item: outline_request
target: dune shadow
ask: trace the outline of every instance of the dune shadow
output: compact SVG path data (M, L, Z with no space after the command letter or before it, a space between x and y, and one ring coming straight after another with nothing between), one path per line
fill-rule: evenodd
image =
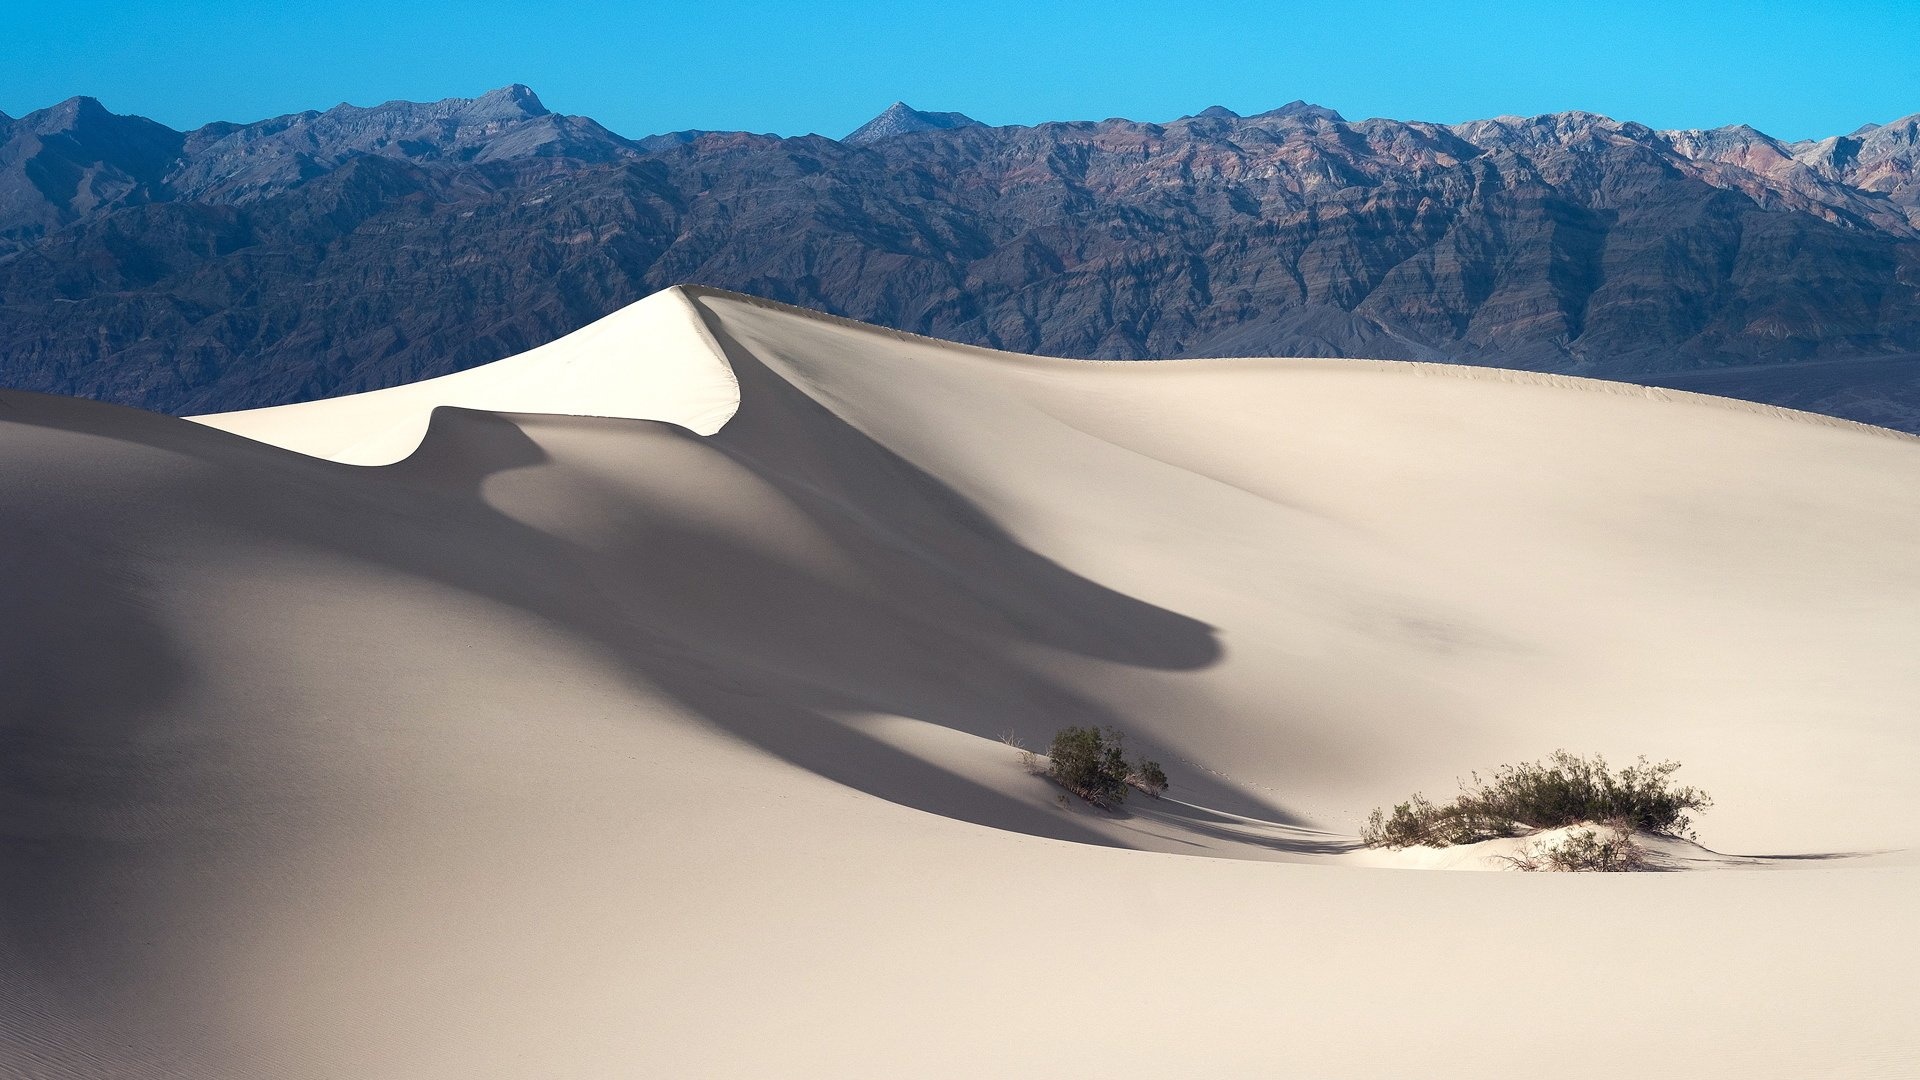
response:
M982 825L1079 842L1127 846L1043 805L1021 801L846 724L849 715L895 715L987 738L1010 729L1039 744L1064 725L1128 726L1125 716L1049 671L1043 658L1052 653L1153 670L1197 671L1223 655L1213 627L1090 580L1027 547L963 494L854 426L744 348L698 307L740 382L741 409L719 433L703 438L669 424L635 420L509 416L439 408L418 451L393 467L365 468L322 461L179 420L94 403L33 399L6 420L62 428L120 443L130 455L153 449L193 460L154 501L195 508L210 542L324 552L464 592L524 612L586 642L639 685L665 693L716 729L809 772L890 802ZM759 502L740 509L773 522L796 520L857 575L832 575L791 555L777 526L761 537L720 530L658 494L670 482L737 490L745 477ZM511 476L523 472L579 485L617 520L588 542L548 527L513 505ZM1291 840L1182 812L1166 823L1213 840L1312 854L1341 849L1334 841ZM1300 822L1258 795L1228 791L1221 806L1288 827ZM615 490L594 491L569 457L588 442L593 474L613 473Z
M221 768L166 715L195 677L187 652L172 633L142 537L123 535L111 500L30 467L46 460L86 473L89 464L72 458L83 446L62 445L50 456L31 427L72 425L84 430L104 406L8 393L0 395L0 508L0 784L0 970L9 985L0 994L0 1059L16 1053L15 1038L34 1034L8 1013L21 1002L56 999L86 1031L87 1051L109 1062L114 1048L140 1044L143 1036L126 1023L129 989L156 964L141 919L127 916L153 904L154 840L177 824L176 811ZM74 978L88 952L111 954L124 979ZM54 414L57 423L19 425ZM138 438L114 443L115 448L139 446Z
M1873 857L1892 853L1900 849L1888 849L1759 855L1748 854L1730 855L1728 857L1758 864L1843 861Z
M1009 539L963 516L970 537L931 554L918 536L945 537L939 514L971 511L938 491L909 529L891 527L886 506L862 505L863 493L836 491L767 467L778 455L748 454L660 423L549 417L506 418L460 410L441 410L419 454L389 471L396 483L424 483L440 495L466 488L462 512L486 518L488 559L506 559L519 568L511 580L455 559L406 566L555 620L594 645L641 684L664 691L718 729L796 766L883 799L977 824L1086 843L1114 842L1045 807L1027 804L886 744L840 720L856 714L897 715L984 737L1009 729L1044 733L1069 724L1119 725L1122 718L1013 654L1032 643L1175 669L1217 654L1206 626L1074 577L1031 552L1005 554ZM491 510L479 488L489 476L547 460L528 430L564 442L570 434L601 439L613 430L638 469L660 469L725 485L744 473L785 510L798 509L860 574L858 582L827 580L760 544L695 523L658 507L640 506L590 550ZM1028 585L996 582L1012 563ZM391 559L391 545L381 542L369 556ZM1079 626L1073 612L1083 606L1094 626ZM1151 644L1170 634L1174 647L1156 652ZM616 490L604 497L623 503L632 492Z
M1298 855L1330 856L1350 853L1364 846L1358 839L1303 829L1294 823L1274 821L1256 822L1220 813L1205 807L1164 799L1146 799L1122 805L1119 817L1164 821L1185 832L1226 843Z
M154 503L194 508L212 542L329 552L509 605L584 639L643 684L663 690L716 727L799 767L888 801L999 828L1095 843L1113 841L887 745L836 720L850 713L895 714L986 737L1011 728L1037 738L1068 724L1124 725L1124 717L1046 673L1030 659L1037 649L1162 670L1191 670L1217 661L1221 650L1210 626L1092 582L1025 547L959 493L856 429L737 347L728 350L742 385L742 412L708 439L656 422L546 417L509 418L457 409L438 409L419 452L393 467L370 469L318 460L175 419L92 403L28 397L6 420L70 430L119 443L131 454L154 449L196 461L152 495ZM795 511L859 572L858 581L828 580L780 554L780 535L756 543L712 532L661 506L635 505L616 536L588 548L529 525L491 505L482 489L495 477L553 463L526 427L566 443L569 428L615 437L642 493L649 470L750 475L789 518Z

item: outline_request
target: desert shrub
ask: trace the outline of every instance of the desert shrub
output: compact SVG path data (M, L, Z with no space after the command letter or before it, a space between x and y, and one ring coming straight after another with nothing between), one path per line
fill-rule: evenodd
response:
M1141 760L1126 779L1128 784L1155 798L1159 797L1168 786L1168 778L1162 767L1158 762L1150 760Z
M1367 846L1397 848L1413 846L1438 847L1467 842L1473 830L1459 821L1454 807L1439 807L1417 792L1410 800L1396 805L1390 814L1379 807L1372 811L1361 835L1363 841Z
M1601 830L1589 828L1568 834L1558 843L1504 858L1510 866L1525 871L1573 872L1632 872L1646 869L1646 852L1635 840L1631 829L1618 822L1611 822Z
M1127 760L1124 736L1114 728L1066 727L1055 734L1048 753L1047 774L1073 793L1104 809L1124 802L1130 785L1156 798L1168 787L1168 776L1158 762L1145 759L1134 765Z
M1049 775L1069 790L1095 805L1105 807L1124 802L1127 790L1127 778L1132 771L1125 758L1124 738L1116 729L1074 726L1061 729L1054 737L1049 750Z
M1692 839L1690 813L1711 807L1711 797L1695 788L1675 785L1670 778L1681 766L1675 762L1652 763L1643 757L1625 768L1611 771L1601 755L1584 758L1560 749L1543 762L1503 766L1488 781L1475 774L1452 802L1438 805L1418 794L1390 811L1375 809L1361 835L1370 847L1447 846L1584 823L1617 822L1621 828Z

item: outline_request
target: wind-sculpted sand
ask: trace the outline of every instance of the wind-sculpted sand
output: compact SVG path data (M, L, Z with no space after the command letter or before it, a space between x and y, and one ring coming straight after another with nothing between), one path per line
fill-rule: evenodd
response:
M1088 363L995 353L879 330L722 292L672 289L532 354L411 387L193 422L81 401L0 392L0 611L0 1075L231 1078L1229 1076L1910 1077L1920 1065L1920 857L1920 442L1875 429L1696 396L1513 372L1343 360ZM1683 760L1682 779L1714 793L1698 845L1662 844L1654 875L1439 873L1418 868L1497 869L1501 849L1384 853L1356 847L1369 808L1556 749ZM1025 769L1003 732L1039 749L1059 726L1110 723L1168 768L1169 797L1098 812Z

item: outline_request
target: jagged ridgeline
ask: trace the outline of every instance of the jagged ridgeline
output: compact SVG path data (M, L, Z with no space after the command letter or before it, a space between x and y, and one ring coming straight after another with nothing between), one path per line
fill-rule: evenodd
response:
M1167 124L1116 120L1001 127L897 104L843 139L691 131L628 140L587 119L553 114L524 86L473 98L333 109L182 132L80 98L0 124L0 384L188 413L245 408L399 384L520 353L678 281L722 286L953 340L1063 356L1347 355L1495 364L1691 387L1920 430L1920 284L1920 127L1915 117L1822 140L1787 144L1747 127L1666 133L1581 112L1444 125L1378 119L1353 122L1303 101L1247 118L1217 106Z

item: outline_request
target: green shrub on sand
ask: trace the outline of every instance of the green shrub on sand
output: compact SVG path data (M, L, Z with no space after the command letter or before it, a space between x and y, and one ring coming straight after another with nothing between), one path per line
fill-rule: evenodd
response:
M1168 783L1166 773L1156 761L1144 760L1135 765L1127 761L1124 736L1112 728L1076 727L1063 728L1054 736L1048 752L1048 775L1070 791L1096 806L1110 808L1124 801L1130 785L1156 797L1164 791Z
M1418 794L1389 811L1374 809L1361 836L1368 846L1392 848L1457 845L1575 825L1606 823L1630 840L1634 830L1692 840L1691 813L1711 807L1710 797L1697 789L1674 784L1671 777L1681 766L1671 761L1652 763L1643 757L1631 765L1612 771L1602 756L1581 757L1560 749L1543 762L1503 766L1485 781L1476 773L1451 803L1435 803ZM1568 859L1607 858L1599 852L1569 852ZM1593 833L1594 845L1607 842Z

